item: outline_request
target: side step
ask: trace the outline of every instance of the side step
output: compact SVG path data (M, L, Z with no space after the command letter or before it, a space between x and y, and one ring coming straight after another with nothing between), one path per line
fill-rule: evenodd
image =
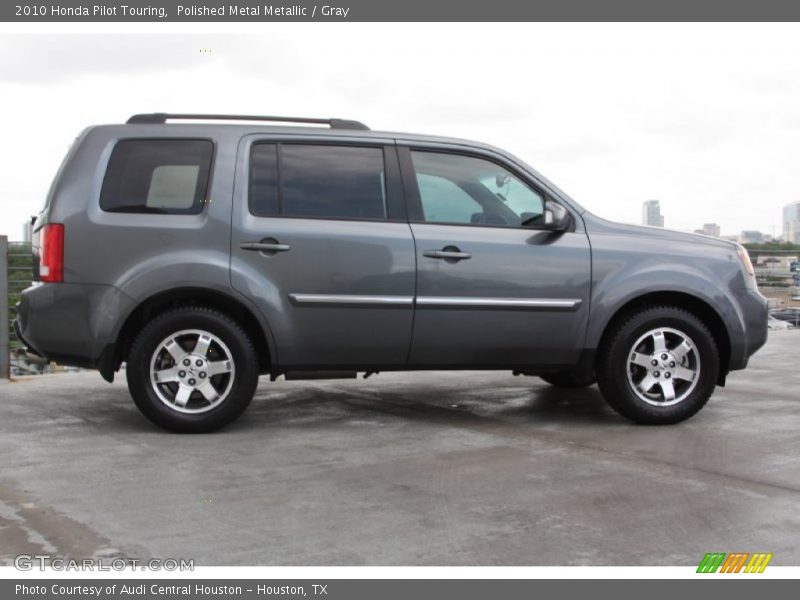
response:
M354 379L358 376L356 371L288 371L288 372L283 373L286 381L307 380L334 379Z

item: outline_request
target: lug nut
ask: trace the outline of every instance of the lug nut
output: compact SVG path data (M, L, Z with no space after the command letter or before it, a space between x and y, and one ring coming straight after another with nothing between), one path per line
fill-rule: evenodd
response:
M203 361L199 359L197 360L196 361L196 366L201 367L203 365Z
M199 376L201 379L205 379L207 375L206 374L205 372L201 372L200 371Z
M674 368L676 365L677 364L673 361L672 360L669 364L670 368Z
M658 371L653 371L653 376L657 378L660 376L660 372Z
M191 363L191 361L187 358L188 359L184 359L183 363L185 366L189 366Z
M669 379L671 376L672 375L668 372L666 372L664 376L665 376L665 378Z
M652 366L656 366L658 365L658 361L655 359L654 358L651 362Z
M662 360L666 360L668 358L667 354L662 354L661 356Z
M182 378L186 376L186 372L182 370L178 372L179 376L180 377Z
M196 380L192 378L188 380L188 384L191 386L195 385L196 384Z

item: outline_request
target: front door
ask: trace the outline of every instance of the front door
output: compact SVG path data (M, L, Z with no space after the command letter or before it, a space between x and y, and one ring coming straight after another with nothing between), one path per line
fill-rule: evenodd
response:
M415 274L414 243L403 207L395 148L390 142L363 144L262 139L245 139L240 150L240 189L234 204L231 272L234 287L256 302L269 323L277 349L277 360L282 368L346 368L405 364L412 327Z
M483 366L568 365L576 362L583 344L589 311L590 269L590 247L584 231L552 232L543 229L545 193L495 159L452 152L402 148L403 165L417 255L417 286L416 309L409 361L412 366Z

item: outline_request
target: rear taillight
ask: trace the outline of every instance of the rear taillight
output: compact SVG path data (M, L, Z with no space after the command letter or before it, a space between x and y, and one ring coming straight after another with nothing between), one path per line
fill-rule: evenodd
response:
M41 282L63 282L64 236L64 224L47 224L41 229L40 236L40 263L39 274Z

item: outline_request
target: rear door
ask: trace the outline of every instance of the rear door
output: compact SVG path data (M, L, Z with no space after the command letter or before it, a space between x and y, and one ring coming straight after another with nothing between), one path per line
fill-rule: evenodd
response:
M418 262L416 310L409 362L412 366L469 366L502 367L533 365L570 365L576 363L584 340L588 318L591 266L589 242L576 215L574 231L554 232L543 230L545 200L554 200L534 182L496 156L467 154L461 148L399 148Z
M241 141L232 233L232 286L256 302L269 323L277 349L277 359L282 367L326 368L401 365L406 361L411 335L415 278L414 241L405 215L396 150L391 140L357 141L326 138L275 138L250 136Z

